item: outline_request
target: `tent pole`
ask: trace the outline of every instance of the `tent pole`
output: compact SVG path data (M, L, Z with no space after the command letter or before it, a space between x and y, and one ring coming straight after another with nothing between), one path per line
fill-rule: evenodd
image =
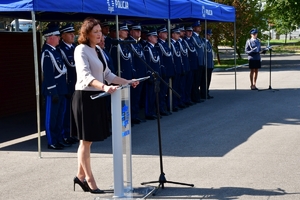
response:
M171 22L169 18L168 21L167 26L168 34L168 43L170 49L171 47L171 29L170 31L171 27ZM173 110L173 100L172 95L173 97L172 93L173 93L171 89L169 89L169 94L170 108L170 112L174 111ZM169 78L169 86L172 87L173 87L172 82L172 78Z
M208 86L207 77L207 70L208 72L207 63L207 59L208 55L207 50L207 44L206 39L207 41L206 37L207 33L207 21L205 18L205 32L204 36L205 44L205 98L208 99L208 91L207 87L208 89L207 84ZM200 89L201 91L201 87L200 85Z
M236 22L234 22L234 55L235 69L235 90L237 90L237 73L236 58Z
M39 80L38 65L37 46L37 38L35 22L35 12L33 11L31 11L32 21L33 27L32 25L33 41L34 60L35 77L36 95L37 113L37 124L38 142L38 154L41 159L41 140L40 121L40 103L39 84Z

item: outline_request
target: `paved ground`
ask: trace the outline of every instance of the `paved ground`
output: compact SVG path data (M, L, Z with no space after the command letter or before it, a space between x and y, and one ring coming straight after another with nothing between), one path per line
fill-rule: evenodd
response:
M194 184L194 188L170 183L166 183L164 189L158 189L156 196L149 196L148 199L209 199L230 200L235 199L254 200L296 200L300 199L300 149L299 145L300 137L300 101L299 56L291 55L277 55L272 58L271 90L268 89L270 84L269 61L268 55L263 58L263 67L260 71L257 85L259 89L267 89L262 91L250 91L249 72L247 68L240 68L236 70L214 72L211 87L211 93L215 98L177 112L172 115L161 119L161 126L163 161L163 167L167 180ZM74 193L72 181L77 169L76 151L77 145L62 151L54 151L46 149L46 138L42 136L42 159L37 156L36 121L35 112L22 115L0 119L0 169L0 199L10 200L65 199L111 199L112 193L98 195L82 192L78 186ZM134 188L145 188L139 183L158 180L160 173L157 128L157 121L148 121L132 128L132 140L133 184ZM92 164L94 175L101 189L109 190L113 184L112 157L111 137L103 142L93 143L92 148ZM158 184L149 184L156 187Z

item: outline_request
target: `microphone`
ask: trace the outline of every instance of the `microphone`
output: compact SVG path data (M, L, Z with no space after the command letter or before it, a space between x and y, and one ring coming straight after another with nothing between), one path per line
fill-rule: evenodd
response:
M268 46L264 49L268 50L272 50L272 46Z
M111 40L111 44L115 45L120 44L134 44L139 43L137 41L133 40Z

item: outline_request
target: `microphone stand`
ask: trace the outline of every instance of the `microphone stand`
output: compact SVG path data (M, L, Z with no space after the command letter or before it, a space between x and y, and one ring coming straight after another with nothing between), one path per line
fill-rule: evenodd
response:
M156 191L151 192L144 197L145 198L152 194L154 196L156 192L160 188L164 189L164 185L165 183L169 183L183 185L194 187L194 184L183 183L179 182L170 181L166 180L165 175L163 168L163 164L162 147L161 137L160 120L159 101L160 81L164 84L168 86L168 87L176 96L180 98L180 95L162 79L156 71L151 67L148 64L145 60L139 57L135 51L131 51L135 53L137 57L141 59L142 61L152 73L152 75L154 79L154 83L155 85L154 89L156 97L156 106L157 116L158 136L159 148L160 168L160 175L158 180L156 181L142 182L141 185L144 185L152 183L159 183L159 184L156 189Z
M261 89L257 91L259 91L272 90L273 92L276 91L280 91L277 89L273 89L271 86L271 68L272 70L271 63L272 52L272 48L273 47L269 46L264 50L269 50L270 59L269 62L269 87L266 89Z

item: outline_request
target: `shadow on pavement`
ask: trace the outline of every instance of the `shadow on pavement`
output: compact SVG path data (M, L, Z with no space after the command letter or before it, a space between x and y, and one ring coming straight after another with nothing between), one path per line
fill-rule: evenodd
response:
M169 187L167 188L158 190L157 193L158 196L150 196L149 199L153 198L158 199L212 199L227 200L238 199L242 196L264 196L268 197L275 196L283 196L291 194L292 193L287 193L282 189L279 188L275 189L256 189L252 188L234 187L209 188L181 188ZM186 197L187 195L188 193L189 197ZM184 197L180 197L182 196L186 196Z
M197 104L168 116L161 119L161 128L162 152L164 156L191 157L221 157L248 140L249 137L264 127L276 124L300 124L299 111L299 103L292 97L299 96L299 90L287 89L282 89L277 92L259 92L247 90L215 90L211 92L216 97L203 103ZM149 120L147 122L137 125L132 128L132 155L159 155L158 149L157 122ZM15 139L29 134L33 134L35 130L35 113L33 113L17 117L8 118L3 121L1 119L0 129L6 131L1 136L1 141L0 145L7 141ZM16 142L1 148L0 151L37 151L37 134L35 134L33 139ZM112 144L111 137L104 141L92 143L92 153L112 154ZM44 135L41 139L42 143L42 152L54 151L46 148L48 144ZM76 152L78 144L76 144L71 147L65 149L60 152Z

